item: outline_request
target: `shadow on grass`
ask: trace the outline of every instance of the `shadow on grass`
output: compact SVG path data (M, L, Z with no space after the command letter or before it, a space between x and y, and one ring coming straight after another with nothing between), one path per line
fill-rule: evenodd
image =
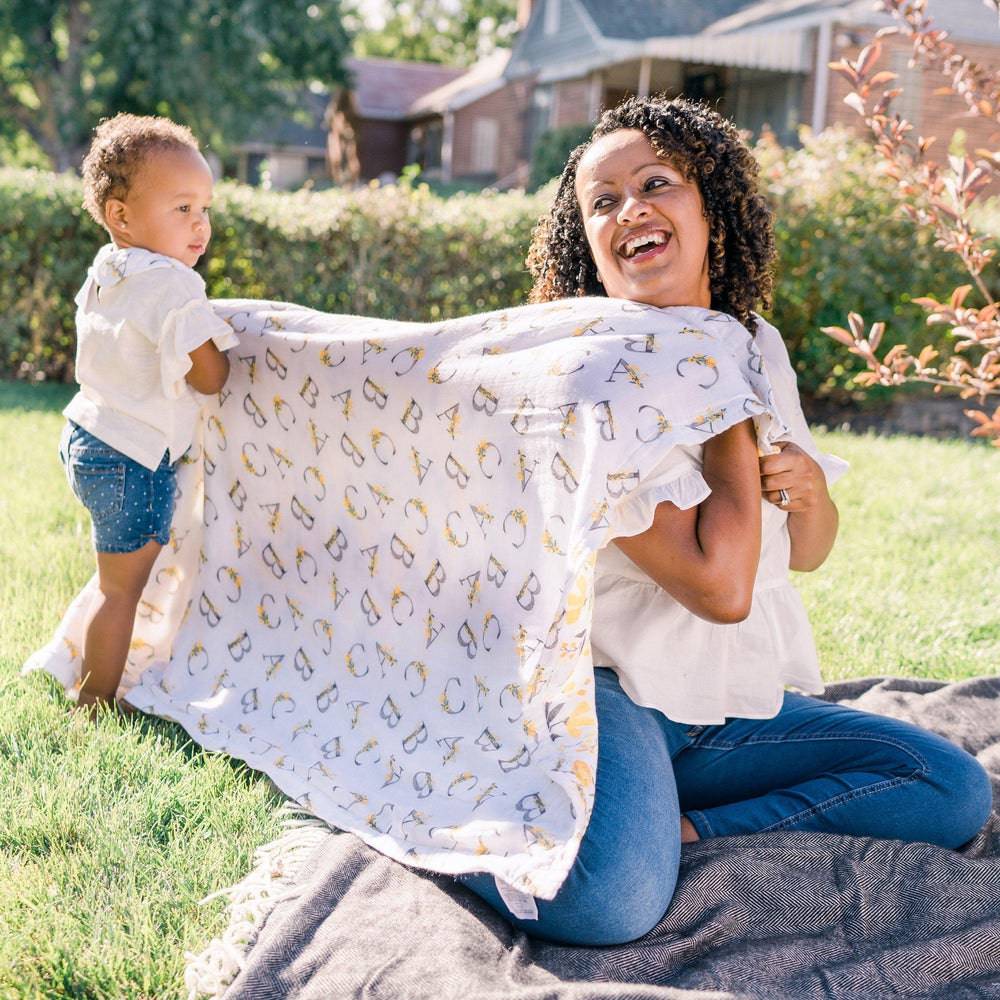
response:
M144 739L158 739L195 766L201 766L210 756L224 761L239 781L248 787L262 782L268 790L272 806L277 806L286 801L289 797L277 787L268 775L256 770L240 760L222 752L207 750L196 743L180 724L153 716L138 713L122 719L122 724L131 726L134 732Z
M243 761L222 752L207 750L195 742L179 723L138 712L129 715L119 714L114 722L124 731L130 731L143 741L148 740L160 743L167 752L176 752L195 767L203 766L210 757L223 760L242 784L250 786L262 783L268 788L272 806L278 806L287 800L288 796L278 788L267 775L252 768ZM35 684L55 701L70 706L61 685L56 679L43 672L36 672L26 678L28 683Z
M77 386L58 383L32 383L20 381L2 380L0 384L0 411L46 412L59 413L75 393Z

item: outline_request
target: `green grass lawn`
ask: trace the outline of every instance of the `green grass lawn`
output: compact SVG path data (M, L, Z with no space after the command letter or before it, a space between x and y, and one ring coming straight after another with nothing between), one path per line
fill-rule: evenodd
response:
M95 729L69 715L55 685L44 677L18 678L24 658L47 639L65 607L92 570L87 517L68 492L55 451L68 389L0 383L0 782L0 930L0 998L180 997L184 950L198 950L224 925L221 901L199 908L197 900L246 873L254 848L278 834L270 784L223 757L203 753L174 725L156 720L124 721L106 717ZM842 515L842 536L824 568L798 579L816 631L826 680L885 673L951 679L996 673L1000 664L1000 453L968 443L821 435L822 445L852 462L852 471L834 490Z
M96 728L70 715L55 683L40 674L22 680L17 673L26 656L46 639L68 602L93 570L88 521L68 490L55 450L62 421L58 411L71 394L58 385L37 387L0 383L0 692L0 994L0 998L161 998L186 996L182 981L184 950L199 950L225 926L222 900L199 907L200 898L239 879L249 870L254 849L279 834L273 808L279 801L267 781L225 757L203 753L178 726L158 720L123 721L107 717Z

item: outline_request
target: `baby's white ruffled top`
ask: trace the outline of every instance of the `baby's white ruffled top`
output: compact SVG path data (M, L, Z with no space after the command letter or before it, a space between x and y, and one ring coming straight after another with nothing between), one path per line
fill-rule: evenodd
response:
M595 569L595 602L591 637L595 666L612 666L624 690L636 703L658 709L677 722L699 725L722 724L727 717L771 718L780 710L785 684L812 695L824 691L812 631L801 599L789 577L790 538L787 513L762 499L762 548L749 618L737 624L713 624L694 615L663 590L612 543L599 552ZM701 447L677 446L644 482L644 487L615 509L614 536L632 536L650 528L657 503L669 500L684 510L703 501L711 492L701 473ZM818 461L830 485L848 469L846 461L818 450L802 413L794 372L780 334L773 326L758 318L756 344L763 357L779 415L790 430L789 439Z
M65 416L117 450L150 469L156 469L167 449L173 463L190 447L201 403L184 379L192 365L189 353L211 339L221 351L239 343L231 328L215 314L207 298L203 278L177 259L138 248L119 248L109 243L98 252L76 299L77 356L75 374L81 388L63 412Z

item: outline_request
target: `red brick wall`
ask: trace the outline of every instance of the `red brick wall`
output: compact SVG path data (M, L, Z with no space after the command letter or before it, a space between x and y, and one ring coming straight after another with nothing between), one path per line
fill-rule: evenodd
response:
M914 135L935 136L937 140L930 153L938 161L945 157L955 131L961 128L966 134L966 150L972 155L977 148L995 148L997 126L988 119L967 116L965 101L953 94L940 95L933 92L947 83L945 76L933 71L924 71L922 75L922 92ZM867 130L859 116L842 101L850 89L846 80L838 73L831 73L829 97L827 108L827 124L843 124L864 134ZM959 42L958 46L963 54L984 65L996 67L1000 61L1000 50L996 47ZM893 52L907 54L911 48L904 40L890 36L883 40L884 49L879 68L899 72L899 66L893 63ZM833 58L857 59L860 47L834 51ZM905 117L907 96L903 94L896 102ZM864 31L865 36L870 37L871 32Z
M479 118L492 118L498 122L498 136L496 180L503 182L506 178L508 184L523 183L523 179L510 178L523 164L521 153L524 113L530 102L530 82L515 81L455 112L453 139L452 175L456 179L474 175L473 137L475 120Z
M401 122L362 119L358 128L358 153L361 165L361 175L364 180L376 178L384 172L399 173L405 164L405 157L407 145L407 125Z
M552 127L560 127L588 123L590 119L590 81L586 78L562 81L556 85L555 112Z

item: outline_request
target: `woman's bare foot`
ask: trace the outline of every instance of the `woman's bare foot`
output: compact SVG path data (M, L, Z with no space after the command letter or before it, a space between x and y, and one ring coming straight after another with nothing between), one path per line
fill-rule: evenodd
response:
M680 819L681 833L681 843L688 843L697 841L700 839L697 832L688 818L682 815Z

